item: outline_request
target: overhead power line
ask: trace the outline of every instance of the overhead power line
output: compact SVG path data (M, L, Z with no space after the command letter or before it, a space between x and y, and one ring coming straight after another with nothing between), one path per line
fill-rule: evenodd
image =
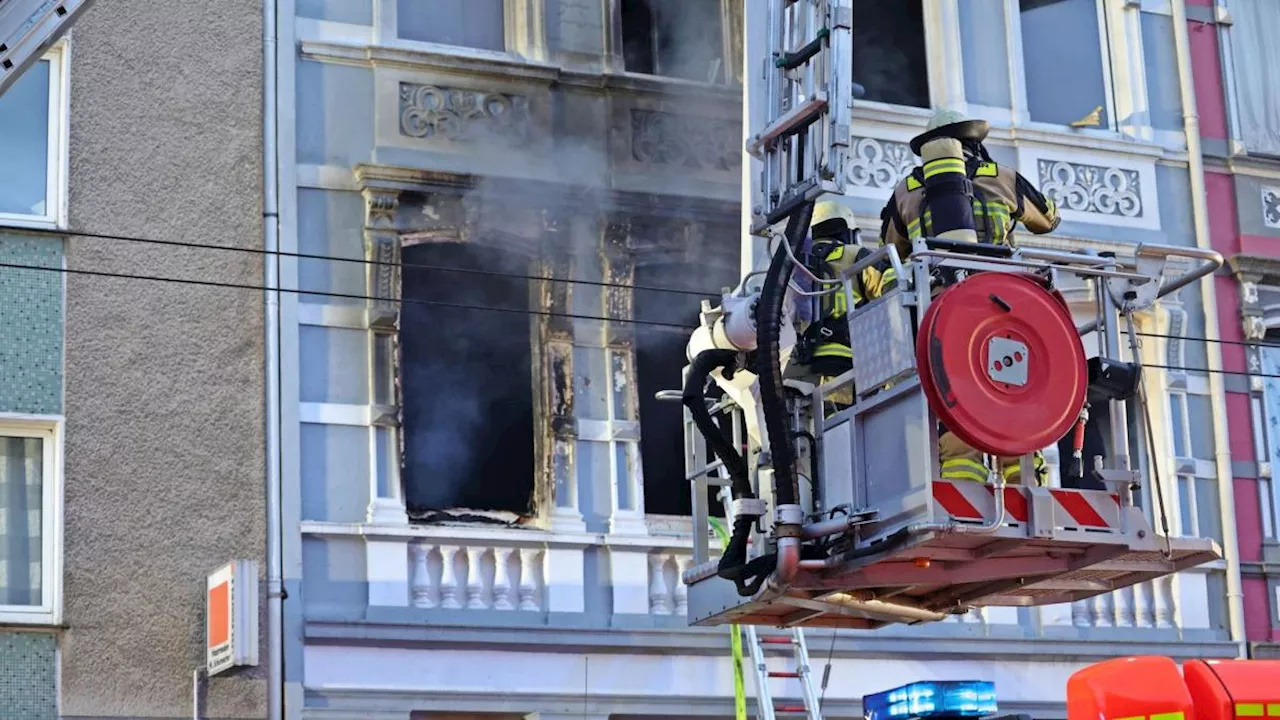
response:
M508 308L437 301L397 298L382 298L374 296L292 288L271 288L261 285L160 277L122 273L0 262L0 268L50 272L128 280L135 280L219 288L318 296L362 300L386 301L398 304L410 304L466 310L477 310L564 318L589 321L612 322L665 328L693 332L694 327L675 323L629 318L615 318L568 313L561 313L525 308ZM1269 378L1280 378L1280 374L1224 370L1143 363L1145 367L1184 372L1246 376ZM1177 337L1184 340L1212 341L1205 338L1189 338Z
M398 298L384 298L373 296L291 288L271 288L261 285L160 277L90 270L17 264L0 262L0 268L53 272L76 275L181 284L208 287L331 297L361 300L385 301L400 304L410 304L466 310L476 310L536 315L571 319L632 324L677 329L693 332L694 326L631 318L615 318L567 313L561 313L525 308L508 308L426 300Z
M68 230L25 229L0 225L0 230L12 230L61 238L80 237L203 250L235 252L249 254L367 265L383 265L414 269L479 275L512 279L537 280L594 286L607 288L662 292L699 297L719 297L721 292L706 292L676 288L630 284L515 273L414 263L392 262L309 253L302 253L254 248L211 245L200 243Z

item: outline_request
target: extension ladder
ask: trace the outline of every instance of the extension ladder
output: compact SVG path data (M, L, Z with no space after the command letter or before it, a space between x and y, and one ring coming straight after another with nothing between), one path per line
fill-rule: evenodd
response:
M788 217L798 206L825 193L843 193L844 166L849 145L853 92L852 28L853 18L852 0L769 0L768 29L768 50L763 75L768 118L763 129L747 141L747 152L763 162L759 195L748 205L757 211L752 223L752 233L758 233Z
M814 686L807 644L802 629L798 627L789 628L788 634L761 636L754 625L730 625L731 632L736 633L740 627L745 633L755 673L757 720L774 720L779 715L805 715L808 720L821 720L820 701ZM772 679L796 679L801 687L801 704L775 701L768 682ZM794 670L768 670L766 652L772 649L779 650L790 649L794 665ZM741 718L745 713L745 702L741 680L738 676L735 691L737 695L737 713ZM731 516L731 499L728 486L722 486L719 493L727 515ZM728 532L717 522L712 522L722 543L727 542ZM733 645L735 664L739 662L740 642L735 633ZM822 684L825 688L830 668L828 664ZM735 667L735 672L740 672L740 668Z
M40 59L44 52L66 33L73 23L90 4L92 0L0 0L0 96L4 93L30 65Z
M746 625L745 630L755 668L757 715L758 720L774 720L777 714L794 715L803 714L810 720L821 720L819 700L813 681L807 646L802 628L792 628L785 635L760 636L754 625ZM768 681L775 678L797 679L801 687L801 704L775 702ZM777 671L768 669L765 654L767 648L782 648L788 645L794 661L794 670Z

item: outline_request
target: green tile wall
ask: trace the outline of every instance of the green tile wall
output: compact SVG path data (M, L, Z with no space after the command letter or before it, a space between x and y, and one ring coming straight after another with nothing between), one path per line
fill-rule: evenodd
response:
M63 249L61 240L17 235L0 235L0 273L0 412L40 414L61 414L63 376L63 274L58 272L7 267L13 265L55 268L62 268Z
M57 719L55 654L56 638L53 634L30 632L0 632L0 720L53 720Z

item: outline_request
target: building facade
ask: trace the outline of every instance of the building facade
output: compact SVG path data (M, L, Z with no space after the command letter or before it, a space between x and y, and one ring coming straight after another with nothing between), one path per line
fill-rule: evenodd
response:
M425 5L401 0L283 2L279 46L281 250L281 281L303 291L281 298L281 445L284 524L286 695L290 718L406 718L484 713L511 716L728 716L733 707L727 631L687 628L680 575L690 559L689 493L684 479L679 408L653 398L679 383L686 334L660 324L690 325L700 298L740 278L741 27L760 35L760 2L731 0L491 0ZM871 235L890 188L915 162L906 144L935 107L953 107L991 121L990 153L1041 186L1064 210L1055 234L1021 241L1053 248L1125 249L1142 242L1203 246L1193 194L1202 171L1184 130L1190 74L1186 37L1201 20L1183 18L1181 3L1116 0L908 0L892 3L855 2L855 77L868 91L856 109L854 156L845 183L849 203ZM1216 537L1227 552L1224 562L1071 606L977 611L949 622L868 633L810 633L815 665L832 662L823 713L854 718L860 695L918 679L994 679L1006 709L1062 718L1066 678L1088 662L1127 653L1229 658L1241 653L1244 633L1234 516L1225 389L1205 315L1218 295L1191 285L1139 318L1161 493L1148 484L1142 503L1178 533ZM1082 318L1092 314L1084 287L1067 292ZM1131 417L1134 457L1147 450Z
M1225 371L1226 403L1240 551L1245 632L1255 656L1276 657L1280 650L1280 536L1277 529L1277 488L1272 476L1280 446L1280 354L1275 307L1280 295L1276 242L1280 235L1280 145L1276 135L1274 83L1265 69L1274 54L1264 30L1280 26L1280 8L1254 0L1192 3L1190 38L1205 166L1210 235L1215 248L1228 258L1229 267L1216 284Z
M0 263L0 499L0 717L26 719L192 717L194 673L205 664L205 577L231 559L264 560L263 294L253 291L175 281L262 285L261 254L191 249L148 241L262 249L262 11L259 3L243 1L156 9L153 4L127 0L96 5L0 99ZM261 667L213 678L200 689L199 703L210 718L260 718L266 715L266 683Z

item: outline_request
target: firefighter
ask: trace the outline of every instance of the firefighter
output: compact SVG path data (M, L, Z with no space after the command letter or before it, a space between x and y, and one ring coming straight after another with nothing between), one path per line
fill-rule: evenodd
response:
M983 143L990 128L985 121L971 120L953 110L942 110L934 114L924 132L911 140L911 149L924 161L896 186L881 215L881 244L894 243L901 257L909 257L915 239L926 237L1015 246L1013 230L1019 220L1028 231L1039 235L1054 231L1061 221L1055 204L1015 170L997 164L991 159ZM943 479L966 479L985 482L988 475L980 453L940 426L939 451ZM1007 482L1018 483L1021 476L1019 458L997 458L997 465ZM1040 452L1034 454L1036 480L1043 485L1047 469Z
M825 380L841 375L852 368L852 352L849 335L847 299L842 291L816 297L814 319L802 331L795 354L795 362ZM871 253L860 241L860 230L850 208L833 201L827 200L816 203L810 225L810 236L805 264L817 277L836 279L848 268ZM851 282L854 308L880 296L887 281L893 281L894 273L888 262L866 267ZM835 410L852 404L853 388L848 387L830 397ZM801 283L816 287L817 283Z
M958 112L942 109L930 119L925 132L911 140L911 148L925 161L896 186L881 214L881 244L894 243L903 259L911 254L913 241L918 237L965 238L998 245L1014 245L1013 230L1019 220L1028 231L1037 234L1050 233L1058 227L1061 220L1056 205L1015 170L992 162L983 142L990 128L985 121L968 119Z

